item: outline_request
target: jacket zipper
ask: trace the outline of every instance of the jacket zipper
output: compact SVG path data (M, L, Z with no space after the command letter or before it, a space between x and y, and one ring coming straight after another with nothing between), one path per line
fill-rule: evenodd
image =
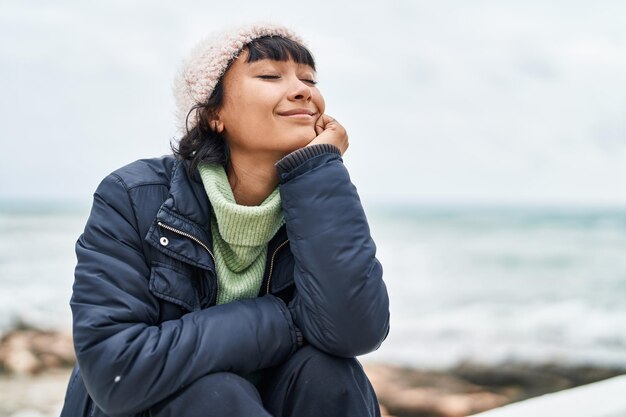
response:
M273 268L274 260L275 257L277 253L285 244L289 242L288 238L276 248L273 253L271 258L270 267L266 289L266 294L269 294Z
M177 234L183 236L192 240L204 248L213 259L213 262L216 266L215 257L207 245L206 245L199 239L195 236L177 229L173 227L161 222L157 222L158 225L164 229ZM217 298L217 294L220 289L219 281L216 278L215 283L215 297L209 302L213 303Z
M200 240L194 236L190 234L172 227L161 222L157 222L158 225L163 228L170 231L188 238L192 240L202 246L209 254L212 258L215 264L215 258L213 254L209 248Z
M213 260L214 264L217 265L213 254L209 248L202 241L196 237L190 234L180 230L168 225L161 222L156 222L159 226L165 229L180 235L188 238L192 240L204 248L209 254ZM215 295L210 302L211 304L217 300L217 295L219 291L219 282L216 278L215 283L216 288Z
M215 264L215 258L213 254L209 248L200 240L194 236L190 234L165 224L161 222L157 222L158 225L163 228L170 231L188 238L192 240L202 246L209 254L212 258ZM274 251L272 255L270 263L270 267L266 289L266 294L269 294L272 275L274 262L275 257L277 253L283 246L289 242L288 238L278 246ZM219 291L219 288L216 289Z

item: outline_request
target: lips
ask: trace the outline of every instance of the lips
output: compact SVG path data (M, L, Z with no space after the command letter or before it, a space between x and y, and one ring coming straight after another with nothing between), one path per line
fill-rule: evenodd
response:
M317 113L311 110L305 109L299 108L301 109L294 109L283 112L282 112L277 113L282 116L313 116Z

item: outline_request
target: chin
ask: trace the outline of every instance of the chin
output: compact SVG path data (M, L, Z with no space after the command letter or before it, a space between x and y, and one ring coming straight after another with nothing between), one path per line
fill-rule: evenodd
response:
M310 143L316 136L317 135L311 135L307 136L303 136L298 142L298 146L295 148L298 149L304 147Z
M288 153L304 147L307 145L317 136L314 131L308 134L302 133L298 135L295 139L292 137L288 140L286 139L284 143L287 144L285 151Z
M307 144L313 140L317 135L314 128L313 127L309 129L308 129L304 132L300 134L300 140L304 142Z

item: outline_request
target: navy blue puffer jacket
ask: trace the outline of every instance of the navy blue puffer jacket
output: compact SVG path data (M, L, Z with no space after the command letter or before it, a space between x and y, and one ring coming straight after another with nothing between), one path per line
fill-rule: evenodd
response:
M137 161L112 173L98 186L87 225L76 246L78 260L71 304L73 315L73 335L78 362L69 384L62 416L110 415L123 416L139 414L204 375L219 371L229 371L244 374L283 363L298 347L299 329L307 343L336 356L351 357L375 350L386 337L389 327L388 297L366 219L357 193L338 153L326 150L301 158L296 166L278 167L281 197L286 224L269 243L267 264L262 288L257 298L215 306L217 287L209 226L210 205L199 176L189 176L186 163L171 156Z

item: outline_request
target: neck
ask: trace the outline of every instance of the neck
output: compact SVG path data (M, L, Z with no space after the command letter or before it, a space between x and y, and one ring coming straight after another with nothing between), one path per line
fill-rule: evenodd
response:
M241 205L250 206L258 206L271 194L278 185L279 180L274 163L280 158L273 155L268 155L250 154L236 151L231 148L230 161L230 167L227 173L228 178L236 203Z

